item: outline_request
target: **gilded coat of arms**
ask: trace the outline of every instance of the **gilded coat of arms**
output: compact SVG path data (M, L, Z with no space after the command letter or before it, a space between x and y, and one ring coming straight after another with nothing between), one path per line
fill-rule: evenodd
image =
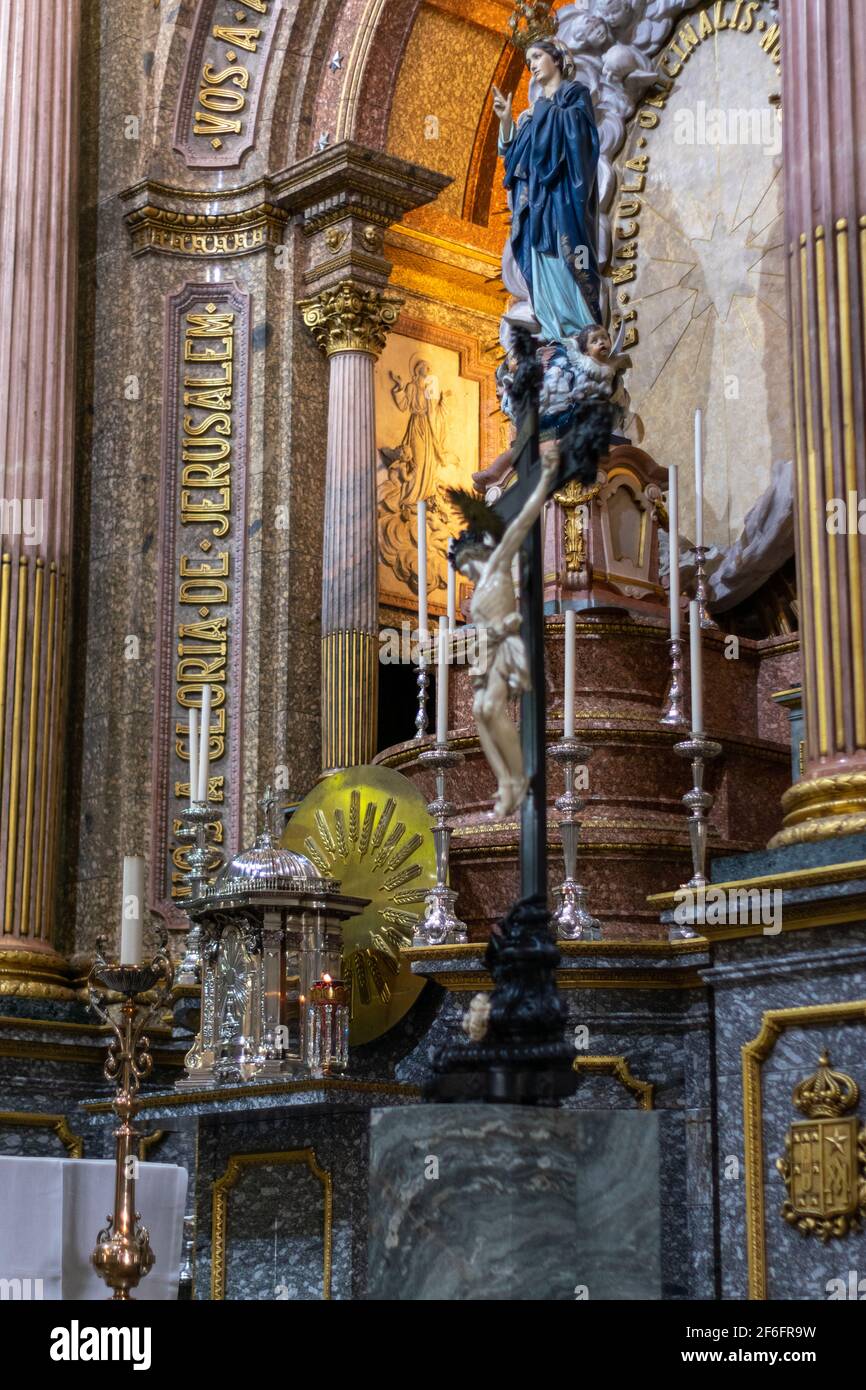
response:
M786 1155L775 1162L788 1190L788 1199L780 1209L785 1219L805 1235L815 1234L824 1242L861 1229L861 1219L866 1213L866 1128L860 1129L855 1111L859 1101L859 1087L849 1075L831 1070L829 1056L825 1051L820 1057L818 1071L795 1087L792 1102L808 1119L790 1125L785 1141Z

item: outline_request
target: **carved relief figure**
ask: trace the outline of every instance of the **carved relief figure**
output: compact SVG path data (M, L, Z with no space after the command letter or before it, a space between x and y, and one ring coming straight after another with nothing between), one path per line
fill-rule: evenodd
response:
M381 588L399 600L400 590L417 596L417 504L421 499L427 504L428 590L431 601L443 601L447 582L447 547L458 523L446 491L467 481L478 446L474 427L476 409L458 373L449 377L451 354L406 351L411 340L403 340L402 353L396 348L382 366L378 390L384 442L380 442L378 487Z

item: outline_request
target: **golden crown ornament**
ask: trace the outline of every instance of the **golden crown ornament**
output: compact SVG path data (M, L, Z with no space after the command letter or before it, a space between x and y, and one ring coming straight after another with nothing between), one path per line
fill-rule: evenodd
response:
M820 1057L818 1069L814 1074L798 1084L793 1091L793 1104L810 1119L838 1117L855 1108L859 1099L859 1088L853 1078L844 1073L831 1070L828 1053L824 1052Z
M557 22L549 0L517 0L514 11L508 22L508 40L515 46L525 51L534 43L554 37L557 29Z

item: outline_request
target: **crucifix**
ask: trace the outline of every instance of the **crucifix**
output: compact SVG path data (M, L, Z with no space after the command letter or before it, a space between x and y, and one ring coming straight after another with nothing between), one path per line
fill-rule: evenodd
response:
M520 899L492 931L485 961L494 980L487 1037L479 1043L445 1045L434 1059L435 1080L431 1089L436 1098L553 1104L576 1087L572 1048L563 1038L563 1010L554 975L560 958L551 930L547 896L546 712L541 511L546 499L575 479L594 483L599 459L608 451L613 414L609 401L586 401L573 412L569 432L557 441L539 442L538 405L542 374L531 335L518 331L514 336L515 369L511 397L520 427L511 452L517 479L492 510L463 494L451 494L472 527L453 544L453 562L477 584L472 606L473 623L491 626L487 669L476 676L475 716L481 744L499 781L498 813L520 809ZM521 691L520 758L509 756L509 738L503 726L506 685ZM520 545L520 647L500 658L515 612L510 586L510 559Z

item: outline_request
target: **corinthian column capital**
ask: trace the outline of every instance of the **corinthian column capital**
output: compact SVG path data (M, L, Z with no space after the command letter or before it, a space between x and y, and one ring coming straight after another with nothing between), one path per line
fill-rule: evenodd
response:
M391 292L355 284L348 279L333 287L322 289L317 296L298 302L306 326L312 331L318 345L328 357L341 352L356 351L365 352L377 357L384 347L387 335L396 322L404 301L401 297Z

